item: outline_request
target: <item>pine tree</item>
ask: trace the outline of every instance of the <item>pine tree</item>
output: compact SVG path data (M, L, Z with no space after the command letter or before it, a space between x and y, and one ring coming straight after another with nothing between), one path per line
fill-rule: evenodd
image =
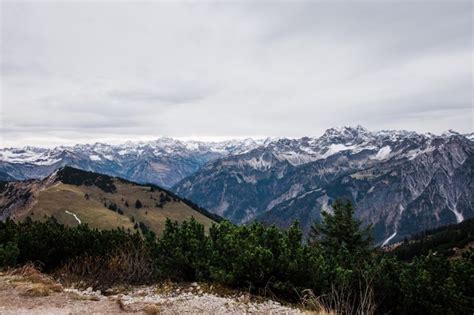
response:
M350 202L343 202L340 200L336 200L332 206L333 210L333 214L321 211L323 218L322 223L315 222L312 226L310 232L310 242L321 245L322 247L334 252L340 249L344 249L350 252L361 251L365 251L369 249L372 241L371 233L371 225L365 228L361 228L361 222L354 218L354 208Z
M140 200L137 199L135 204L135 208L140 209L138 208L142 208L142 204Z

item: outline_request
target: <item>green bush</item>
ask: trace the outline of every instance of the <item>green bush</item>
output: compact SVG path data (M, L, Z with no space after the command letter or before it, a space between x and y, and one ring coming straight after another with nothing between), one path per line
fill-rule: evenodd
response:
M103 279L102 286L123 282L137 284L170 279L176 281L203 281L216 283L260 294L276 296L289 301L298 302L302 292L308 289L326 306L340 313L445 314L472 314L474 307L474 255L472 251L453 259L431 252L425 255L419 255L411 260L402 260L371 246L370 229L364 229L354 218L352 205L339 202L333 205L334 214L324 214L324 222L314 225L312 238L306 243L296 221L288 230L281 230L273 226L267 227L259 223L239 227L224 220L205 231L204 226L193 219L180 223L167 221L162 235L158 238L141 222L135 222L136 229L133 234L122 229L99 231L82 224L75 227L68 227L57 223L53 218L45 222L27 221L19 223L8 220L0 223L0 266L9 266L31 262L41 265L46 272L60 271L94 279ZM123 270L131 275L121 276L116 270Z
M19 254L19 250L17 244L14 242L8 242L4 244L0 244L0 268L3 267L8 267L15 266L17 262L17 259Z

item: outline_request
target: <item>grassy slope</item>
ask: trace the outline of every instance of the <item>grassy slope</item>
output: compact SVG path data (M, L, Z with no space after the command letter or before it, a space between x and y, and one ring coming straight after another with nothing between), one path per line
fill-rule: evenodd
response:
M134 224L130 218L134 217L136 222L142 222L159 235L163 229L166 218L180 222L193 217L207 228L211 226L214 221L191 208L183 202L173 201L166 202L162 208L155 206L160 200L160 194L166 192L156 189L152 193L149 187L136 185L114 179L114 183L118 190L114 193L106 192L95 186L78 186L60 183L40 192L35 204L29 212L18 219L23 219L28 215L34 220L42 220L46 217L53 216L61 223L73 226L78 224L77 220L72 215L65 213L66 210L77 215L82 222L99 229L109 229L120 227L133 229ZM123 211L123 215L106 208L104 201L107 205L114 203ZM135 205L137 198L143 204L142 208L136 210ZM129 207L125 207L125 201L128 201ZM85 198L87 192L89 199Z

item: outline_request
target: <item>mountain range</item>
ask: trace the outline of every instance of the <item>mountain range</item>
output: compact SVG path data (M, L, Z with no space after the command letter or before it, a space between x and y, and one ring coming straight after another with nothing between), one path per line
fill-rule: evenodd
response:
M67 146L61 146L53 148L28 147L20 148L0 148L0 180L20 180L34 178L38 179L46 176L55 170L66 165L82 169L124 178L141 183L151 183L166 187L170 187L182 179L197 171L201 167L208 162L232 154L239 154L256 147L263 142L250 139L218 142L181 141L166 137L162 137L154 141L142 142L129 142L119 145L112 145L101 143Z
M64 165L124 178L141 183L153 183L166 187L212 212L239 224L256 220L286 228L294 220L298 220L306 233L314 220L320 220L321 210L331 211L331 203L338 198L348 199L356 205L356 215L366 224L372 224L376 241L380 244L393 243L420 231L462 221L466 218L474 217L474 188L472 171L474 162L473 134L465 135L450 131L441 135L425 134L407 131L382 131L372 132L360 126L328 129L321 137L286 138L255 140L250 139L221 142L180 141L169 138L161 138L155 141L110 145L98 143L91 145L79 145L49 149L28 147L0 149L0 180L21 180L31 178L42 178Z

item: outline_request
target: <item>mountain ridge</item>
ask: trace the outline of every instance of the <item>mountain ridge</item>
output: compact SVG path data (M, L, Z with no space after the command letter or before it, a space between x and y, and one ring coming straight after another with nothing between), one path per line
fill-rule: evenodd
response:
M158 186L136 183L116 177L85 171L67 166L55 171L47 177L40 180L32 179L24 181L6 182L0 182L0 221L9 218L16 220L44 220L53 216L61 223L72 225L86 223L96 228L103 229L111 229L121 227L128 229L139 229L143 231L150 229L158 234L162 231L167 218L172 220L181 221L193 217L208 227L214 222L218 222L223 219L199 207L190 201L179 197L175 194Z
M393 242L409 234L418 232L415 222L421 227L428 228L456 222L472 215L473 210L472 165L473 145L472 134L464 135L451 130L439 135L402 130L370 131L361 126L329 128L320 137L280 138L209 143L194 141L180 141L169 138L113 146L101 143L90 145L78 145L62 150L37 149L47 156L46 152L56 152L62 161L44 166L45 157L39 159L39 166L30 162L28 154L17 151L15 163L2 160L9 150L0 148L0 173L9 178L41 177L42 172L52 171L63 164L120 177L143 183L165 182L167 187L186 199L236 223L244 223L256 220L285 227L294 219L299 219L306 233L312 220L319 220L321 208L330 212L333 199L342 197L351 200L361 209L357 214L366 224L373 223L377 240L381 244ZM107 154L117 158L108 160Z
M69 146L60 146L50 149L27 146L23 148L6 148L0 149L0 179L15 179L19 180L31 178L43 178L59 168L68 165L87 170L124 178L137 182L146 183L148 182L166 187L170 187L179 180L191 174L209 161L230 154L240 153L257 146L266 140L255 140L247 139L240 141L209 142L189 141L185 142L164 137L153 141L143 142L129 142L119 145L111 145L100 143Z
M71 146L59 146L52 148L46 148L31 146L27 146L20 148L0 148L0 180L43 178L58 168L68 165L87 170L119 177L142 183L150 182L165 187L171 187L184 178L192 174L208 163L227 156L238 155L257 148L274 148L275 156L281 160L286 160L295 165L299 165L325 158L335 153L346 150L357 150L370 149L370 143L384 138L398 139L396 138L422 137L426 138L447 137L454 135L463 136L470 140L474 139L472 134L462 135L454 131L450 130L438 136L430 133L417 133L413 131L399 130L384 130L372 132L359 125L354 127L343 127L327 129L320 137L276 138L231 140L216 142L210 142L190 140L184 141L167 137L163 137L150 141L128 141L122 144L112 145L99 142L92 144L78 144ZM389 156L391 152L381 151L379 157ZM349 143L346 139L355 140Z
M301 155L309 156L304 163L290 163L296 160L294 154L287 160L288 153L298 144L291 140L270 143L264 150L255 149L241 155L225 157L210 163L204 168L180 182L173 187L179 194L196 201L208 209L237 223L244 223L255 219L286 228L293 220L298 219L307 233L313 220L320 220L320 209L330 211L330 203L337 198L345 198L359 206L358 216L366 223L374 223L376 239L381 244L394 241L418 230L418 226L411 226L409 213L417 217L421 228L432 228L439 224L447 224L462 220L462 215L473 216L473 184L468 174L472 174L474 147L472 141L460 133L450 132L439 136L412 132L370 132L361 127L353 128L330 129L319 139L302 139L299 145ZM272 167L267 169L260 167L264 161L272 161ZM424 219L417 212L422 209L421 213L427 213Z

